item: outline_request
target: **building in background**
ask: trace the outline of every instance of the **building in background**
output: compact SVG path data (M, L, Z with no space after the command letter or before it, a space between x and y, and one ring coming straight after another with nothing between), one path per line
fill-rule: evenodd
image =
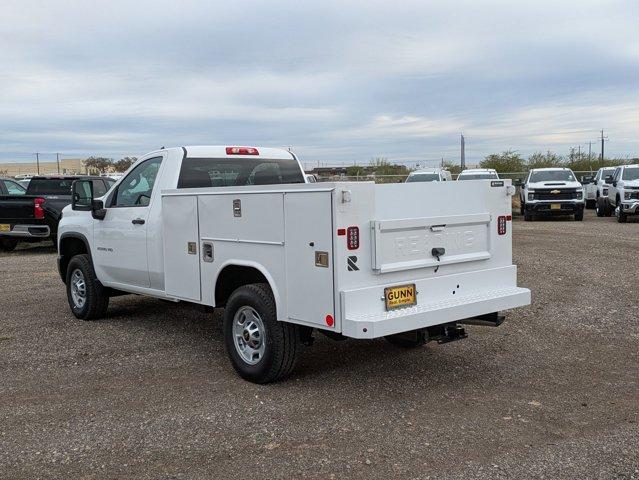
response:
M0 163L0 174L12 177L22 174L32 174L34 175L38 173L38 167L36 162L9 162L5 163ZM60 159L59 166L59 173L67 175L82 174L88 174L87 169L84 164L85 159L77 158ZM49 175L58 173L58 165L56 161L39 162L40 175Z

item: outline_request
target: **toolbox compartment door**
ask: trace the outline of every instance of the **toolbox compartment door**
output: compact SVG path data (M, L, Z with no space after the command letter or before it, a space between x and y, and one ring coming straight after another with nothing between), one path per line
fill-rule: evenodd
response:
M201 298L200 277L198 207L197 196L166 196L162 198L165 278L165 292L169 296L198 302Z
M474 214L441 216L436 217L381 220L371 221L373 250L372 267L374 272L379 273L392 272L490 259L490 237L489 232L491 217L489 213L478 213ZM432 253L435 248L444 249L445 253L438 258Z
M288 309L288 318L298 323L327 327L326 315L334 316L334 296L332 226L332 195L330 191L286 193L284 203L285 214L286 274Z

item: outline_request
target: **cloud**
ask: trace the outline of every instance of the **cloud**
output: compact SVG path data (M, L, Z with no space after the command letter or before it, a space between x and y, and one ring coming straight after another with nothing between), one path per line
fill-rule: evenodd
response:
M614 155L639 155L636 129L639 107L639 38L635 35L639 14L639 3L631 0L584 0L579 2L521 1L386 2L374 0L309 2L273 1L202 2L96 1L88 8L86 2L25 0L3 4L0 20L0 62L6 66L0 74L0 159L23 159L35 151L112 155L141 154L162 145L197 143L241 143L293 146L308 163L351 163L381 156L397 161L456 159L461 131L467 136L467 157L471 162L508 147L525 152L550 149L561 151L593 140L603 127L611 138L607 151Z

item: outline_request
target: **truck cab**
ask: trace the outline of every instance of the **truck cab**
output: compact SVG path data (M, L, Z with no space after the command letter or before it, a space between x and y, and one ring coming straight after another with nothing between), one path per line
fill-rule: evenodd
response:
M445 181L452 181L451 173L447 170L436 168L431 168L427 169L422 169L411 172L408 176L405 181L407 183L422 182Z
M521 213L526 221L532 221L536 216L549 215L574 215L575 220L579 221L583 220L584 206L584 189L581 183L577 181L573 172L568 168L540 168L530 170L528 175L520 190L520 203Z
M229 360L242 379L265 384L290 374L303 347L312 345L314 332L321 332L330 338L383 338L400 347L418 347L430 341L444 343L465 338L464 323L498 326L504 318L497 312L530 303L530 291L516 286L516 268L512 263L511 197L515 190L508 182L433 182L426 185L397 184L377 185L372 182L334 182L306 183L301 165L290 151L258 147L193 147L167 148L142 157L107 194L95 199L90 180L74 183L72 205L66 208L59 229L59 269L72 313L80 319L97 319L106 315L110 296L129 293L224 308L223 333Z
M476 180L499 180L499 177L495 169L465 169L457 176L457 181Z
M608 195L606 200L608 212L614 211L616 217L619 223L623 223L627 222L628 216L639 215L639 164L617 166L612 176L607 177L607 182L610 183Z

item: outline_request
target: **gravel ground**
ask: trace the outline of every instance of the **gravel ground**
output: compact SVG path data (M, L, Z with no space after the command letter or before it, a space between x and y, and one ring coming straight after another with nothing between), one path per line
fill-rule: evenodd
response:
M584 223L571 221L514 222L514 251L521 284L533 290L533 306L508 312L506 323L498 328L468 327L469 339L405 352L382 341L333 342L321 336L306 353L292 378L274 385L258 386L240 380L232 371L223 348L219 313L135 296L113 298L108 320L82 323L71 316L55 266L55 253L47 247L32 246L0 256L0 478L149 478L389 478L518 478L639 479L639 324L638 283L639 222L618 225L612 218L597 218L589 211Z

